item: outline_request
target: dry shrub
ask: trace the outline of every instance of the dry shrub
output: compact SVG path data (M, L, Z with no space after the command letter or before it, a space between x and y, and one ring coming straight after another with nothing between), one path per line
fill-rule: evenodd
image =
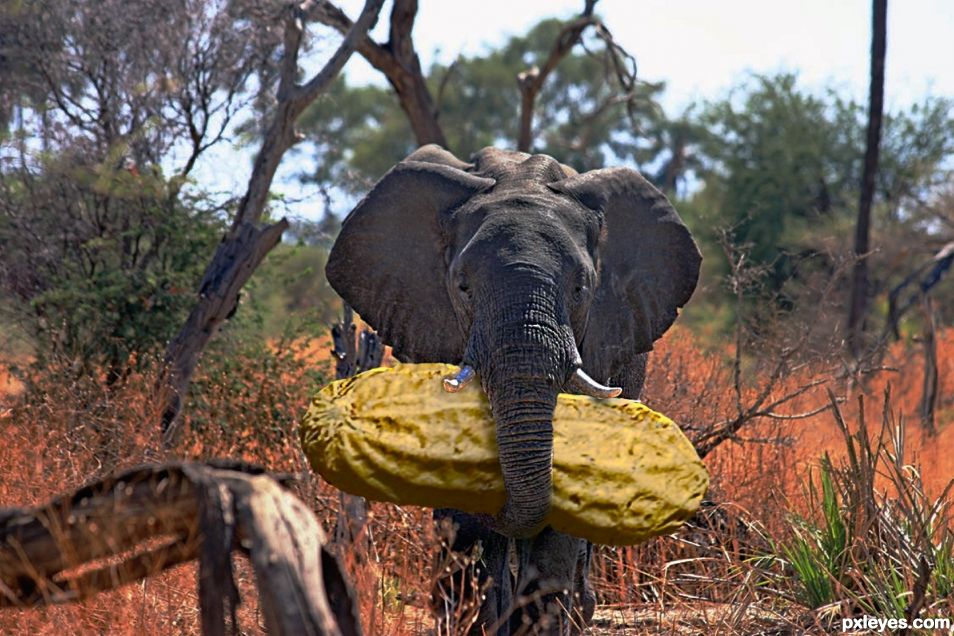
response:
M98 378L74 378L68 368L49 368L25 377L26 391L18 396L0 397L8 410L0 418L0 434L4 441L3 463L0 467L0 506L16 506L37 504L64 490L76 487L110 470L143 462L159 437L143 426L147 378L135 376L123 387L110 389ZM196 633L198 626L195 570L194 566L183 566L141 583L98 596L84 603L25 611L5 610L0 614L0 633L54 635L100 633Z
M857 568L855 587L888 593L886 581L893 582L895 610L915 595L920 555L930 555L944 591L951 570L950 537L942 532L951 522L938 520L933 549L914 550L898 536L906 519L928 514L936 501L940 508L950 503L950 492L945 490L954 475L954 463L949 451L954 446L954 331L949 329L937 337L942 396L935 435L922 429L918 419L922 380L920 348L897 342L886 354L883 372L866 378L865 384L850 384L832 374L815 383L835 365L802 366L771 384L756 374L742 393L743 403L768 387L768 402L808 386L773 417L756 417L705 458L713 480L710 495L720 503L708 506L679 532L628 548L600 548L593 572L601 600L623 615L614 622L646 628L647 620L664 633L746 633L829 629L836 618L887 607L887 600L863 605L842 585L843 599L816 613L803 600L792 566L780 548L782 537L791 537L794 519L818 519L819 507L806 493L806 480L817 471L823 457L836 464L849 456L848 435L857 435L863 420L858 397L864 397L869 405L878 403L889 385L893 387L891 423L898 423L906 438L902 449L892 457L891 470L877 470L868 497L877 497L882 510L896 513L891 530L881 523L882 534L866 537L868 554L882 553L884 562L906 557L898 572L878 578ZM647 402L675 419L694 440L703 439L708 428L731 419L738 410L732 372L733 350L702 353L691 337L677 329L657 344L647 381ZM934 607L924 615L951 616L953 599L933 597ZM844 392L848 398L836 407L845 429L833 415L826 387ZM842 500L842 514L849 516L860 503ZM886 433L871 429L860 434L875 442ZM882 447L877 462L887 459L888 447ZM841 483L852 483L850 470ZM644 615L648 608L654 610L651 619Z
M834 462L845 456L844 439L828 410L802 419L753 418L706 457L713 484L711 495L717 502L679 533L627 548L599 548L591 574L602 608L596 620L604 634L624 623L640 632L693 633L749 633L780 624L803 630L805 608L784 584L784 565L758 558L770 552L766 537L783 537L793 514L811 515L803 487L809 471L827 451ZM28 373L23 393L0 395L0 433L4 440L4 461L0 469L1 505L31 505L110 470L157 458L158 436L148 402L153 375L132 375L120 386L107 386L103 378L74 378L69 368L48 368ZM236 347L207 356L200 367L178 455L193 458L229 456L300 474L298 489L331 534L342 503L338 492L312 475L297 445L297 423L312 391L330 375L327 342L286 341L263 347ZM367 633L400 636L434 628L429 609L434 578L444 567L467 568L467 560L437 563L439 541L429 510L373 503L362 537L339 557L354 581ZM73 634L90 633L193 634L198 632L195 568L190 565L77 605L0 613L0 633ZM827 385L850 396L841 406L846 422L857 422L857 394L878 396L892 383L895 408L908 422L905 461L921 464L925 492L936 497L954 472L954 425L954 329L938 334L941 385L937 435L924 434L916 422L921 388L920 349L900 343L890 349L883 364L890 369L853 387L826 375ZM694 440L705 436L712 425L731 420L738 408L733 372L734 348L705 352L684 330L676 329L656 346L646 387L647 402L679 422ZM831 366L794 365L771 385L768 400L789 394L830 372ZM250 572L240 558L237 571L245 602L240 611L241 626L248 634L260 631ZM825 405L827 398L821 383L787 401L775 415L808 413ZM764 380L754 368L748 370L742 400L757 397Z
M0 468L0 506L33 505L103 474L169 455L158 452L160 438L148 400L155 377L149 373L131 375L120 385L108 386L104 377L77 377L67 365L23 371L24 391L0 393L0 435L4 440L4 461ZM224 351L210 351L199 368L187 412L185 435L170 455L192 458L230 457L265 465L271 470L292 472L300 477L297 490L316 512L330 537L341 505L338 491L313 476L298 446L297 423L312 393L329 375L328 341L289 340L258 347L225 342ZM373 504L366 529L366 549L344 553L340 558L354 582L368 634L418 634L429 620L427 611L437 540L429 510ZM195 634L199 632L196 568L190 563L138 584L74 605L31 610L0 612L0 634ZM245 633L261 633L262 623L255 601L251 568L239 557L236 575L244 602L238 617Z

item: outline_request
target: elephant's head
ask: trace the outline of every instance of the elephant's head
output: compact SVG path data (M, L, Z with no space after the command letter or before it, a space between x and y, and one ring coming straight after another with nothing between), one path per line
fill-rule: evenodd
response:
M548 511L551 493L552 417L558 392L569 388L601 396L617 393L599 383L608 383L621 364L650 348L671 324L695 287L701 258L691 236L666 198L635 171L624 168L601 169L579 175L547 156L484 149L468 165L435 146L422 148L388 172L347 217L327 263L327 278L335 289L378 331L400 360L459 362L476 370L492 406L508 502L495 520L499 532L522 537L537 530ZM598 383L579 371L583 366L599 379Z

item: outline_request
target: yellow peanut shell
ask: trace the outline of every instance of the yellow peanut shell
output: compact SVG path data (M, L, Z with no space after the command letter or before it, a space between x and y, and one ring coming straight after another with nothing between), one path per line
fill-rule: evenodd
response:
M444 392L441 379L457 372L457 366L442 364L408 364L374 370L329 384L315 395L301 425L301 442L313 468L332 484L344 491L374 500L438 508L449 507L471 512L497 513L504 502L504 486L498 461L494 425L488 400L476 381L457 393ZM636 401L623 399L598 400L584 396L560 394L554 416L553 491L548 523L558 530L602 544L627 545L673 531L695 512L708 486L708 474L689 441L671 420Z

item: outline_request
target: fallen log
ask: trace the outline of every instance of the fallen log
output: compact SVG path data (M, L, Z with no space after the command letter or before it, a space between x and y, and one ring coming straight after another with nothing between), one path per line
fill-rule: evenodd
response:
M332 554L325 548L322 528L309 508L286 488L288 477L268 475L260 468L239 462L224 461L204 463L170 463L137 467L90 484L35 508L0 508L0 607L29 607L77 601L157 573L192 559L199 559L198 585L203 634L216 636L225 633L228 622L237 634L236 608L240 601L233 576L231 554L235 549L249 556L255 575L260 604L269 634L359 635L361 631L351 589Z

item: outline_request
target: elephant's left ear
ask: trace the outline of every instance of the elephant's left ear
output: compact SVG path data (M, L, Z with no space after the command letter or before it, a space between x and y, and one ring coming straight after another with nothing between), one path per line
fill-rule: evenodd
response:
M395 355L402 361L456 361L464 354L464 341L446 288L441 223L441 217L455 209L474 195L493 186L494 180L475 176L455 167L422 161L404 160L391 169L345 219L328 259L325 272L329 283L393 348Z
M697 283L701 261L701 255L690 233L667 198L636 171L628 168L607 168L589 172L551 185L554 190L573 196L585 206L603 212L605 236L599 252L599 285L595 293L583 345L596 351L616 350L626 355L651 350L654 342L668 329L677 317L678 311L690 298Z

